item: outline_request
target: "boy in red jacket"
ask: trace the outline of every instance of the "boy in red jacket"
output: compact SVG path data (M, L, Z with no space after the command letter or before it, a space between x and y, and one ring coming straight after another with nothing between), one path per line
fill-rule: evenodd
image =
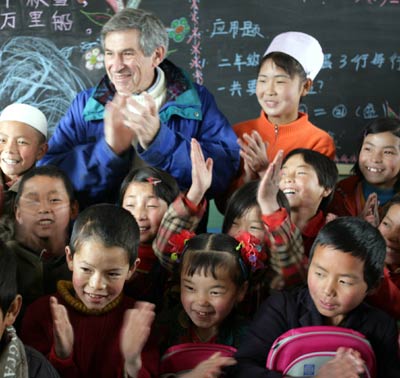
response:
M72 282L59 280L57 294L41 298L28 307L22 326L22 337L25 342L45 354L63 377L126 377L151 377L157 375L157 367L158 355L152 355L149 348L145 347L154 317L154 305L145 302L137 303L131 298L125 297L122 292L125 281L131 277L139 263L137 256L139 240L139 230L135 220L128 211L113 205L103 204L87 208L80 214L75 222L69 246L65 247L68 266L72 273Z

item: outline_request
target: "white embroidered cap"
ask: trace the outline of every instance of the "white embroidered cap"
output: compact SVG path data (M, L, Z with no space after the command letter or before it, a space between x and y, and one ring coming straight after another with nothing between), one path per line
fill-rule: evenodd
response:
M265 56L273 52L282 52L292 57L298 61L304 69L308 78L312 79L313 81L322 67L324 59L324 55L320 43L313 37L305 33L290 31L277 35L271 42L263 56Z
M0 117L0 121L15 121L24 123L34 128L44 135L47 139L47 130L48 126L46 116L37 108L27 104L16 103L9 105L2 110Z

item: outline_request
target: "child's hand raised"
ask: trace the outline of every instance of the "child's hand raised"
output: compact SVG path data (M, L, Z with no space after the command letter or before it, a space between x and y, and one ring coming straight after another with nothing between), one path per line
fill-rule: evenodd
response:
M132 309L125 312L124 320L121 332L121 351L125 361L125 369L129 377L135 377L142 366L141 355L142 350L150 334L152 324L155 317L155 305L147 302L136 302L135 307Z
M210 357L206 360L198 364L194 369L187 373L182 375L181 378L216 378L220 376L222 372L221 369L226 366L230 366L236 364L236 360L231 357L223 357L219 351Z
M267 168L269 163L267 155L267 143L264 142L258 132L254 130L250 135L246 133L243 134L243 138L238 138L237 142L240 147L240 156L244 159L245 172L247 169L246 175L250 177L250 172L253 172L259 176L257 177L262 177Z
M380 219L379 221L379 217L378 204L379 206L378 198L376 193L371 193L368 197L363 210L361 214L361 217L375 227L379 225Z
M64 305L59 304L55 297L50 297L50 308L53 322L53 326L54 346L56 355L61 359L66 359L71 356L73 350L74 334L72 326L69 320L68 314L66 309Z
M279 150L274 159L269 165L263 177L260 182L257 194L257 200L259 205L261 209L262 214L271 214L279 209L279 205L277 201L277 194L279 190L280 173L283 157L283 150Z
M339 377L344 378L359 378L361 374L365 372L364 366L364 362L361 358L360 353L352 349L342 348L342 347L337 350L334 358L323 365L319 370L316 377L319 378L335 378Z
M210 158L205 159L200 145L196 139L192 138L191 143L191 150L192 172L192 184L186 196L188 200L197 205L200 203L206 192L210 187L212 182L212 178L213 160Z

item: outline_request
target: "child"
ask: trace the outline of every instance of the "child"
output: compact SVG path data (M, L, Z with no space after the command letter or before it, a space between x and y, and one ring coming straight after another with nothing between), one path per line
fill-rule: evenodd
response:
M167 326L165 332L160 332L164 337L161 344L164 349L173 345L185 343L216 343L237 347L244 330L245 322L235 311L236 307L243 299L247 290L250 271L253 264L258 266L262 261L251 261L251 255L245 252L250 245L240 244L236 239L224 234L200 234L186 241L183 251L179 251L180 294L181 302L177 307L161 315L160 323ZM197 372L195 368L188 377L195 377ZM257 260L262 254L260 253L252 256Z
M313 37L307 34L299 32L286 32L276 36L269 45L259 66L256 90L257 99L262 109L259 118L245 121L233 126L238 139L242 161L239 177L231 186L230 194L244 182L262 177L269 163L281 148L284 152L284 157L291 150L302 147L317 151L333 159L335 155L335 147L333 139L324 131L313 125L308 119L308 115L299 111L300 100L310 91L313 81L323 65L324 55L318 41Z
M282 377L280 373L266 370L265 366L267 355L275 339L290 329L304 326L323 325L335 325L353 329L365 335L373 347L377 361L377 377L394 378L400 376L400 364L397 340L396 322L380 310L363 303L365 296L378 285L383 271L385 252L385 243L378 230L367 222L358 218L342 217L327 223L317 236L310 254L310 267L308 273L308 286L289 293L280 293L267 299L261 307L240 346L236 356L238 363L234 371L229 372L229 377ZM340 352L317 373L317 377L357 377L361 370L362 362L358 356L349 350Z
M13 325L18 316L22 303L22 297L18 294L17 287L17 277L16 262L14 254L9 250L7 246L0 241L0 377L33 378L56 378L60 376L42 354L34 349L23 344L18 337Z
M56 290L56 284L59 279L70 279L71 276L65 261L65 247L68 243L70 234L70 222L76 218L78 211L78 207L73 188L67 176L58 168L54 166L34 167L24 174L20 182L16 198L15 219L15 238L6 243L17 256L18 270L18 283L19 291L23 296L25 305L29 304L44 294L50 294Z
M22 338L27 344L35 347L47 356L63 377L123 377L125 371L129 377L146 377L155 376L157 368L158 355L153 355L150 361L148 352L141 353L150 331L150 327L154 317L154 306L148 303L135 304L134 300L122 294L124 284L134 272L139 262L137 255L139 240L139 229L132 215L122 208L108 204L90 206L79 215L74 225L69 246L65 249L68 266L72 273L72 281L59 281L57 293L41 298L29 307L23 320L22 329Z
M304 277L304 271L299 272L297 263L287 260L283 263L287 256L286 251L291 250L290 256L304 256L301 234L290 220L290 209L289 202L281 190L276 186L276 190L267 198L268 184L270 178L248 182L234 192L228 202L221 231L235 238L243 232L247 232L257 238L268 253L268 264L272 269L267 269L259 272L253 276L254 281L250 286L250 292L258 297L252 307L253 311L258 308L260 303L269 293L269 289L280 289L293 286L303 281Z
M48 148L47 141L47 120L44 114L38 109L30 105L25 104L13 103L2 110L0 117L0 183L5 193L3 215L1 221L2 226L0 231L3 241L11 238L13 233L12 222L14 211L14 201L18 188L19 180L23 174L35 166L36 162L44 156Z
M365 129L363 133L363 140L358 153L358 159L353 168L353 175L344 179L337 184L333 199L329 207L329 211L339 216L346 215L361 216L365 217L382 210L382 206L392 198L399 190L400 154L400 120L392 118L377 118L370 122Z
M386 243L386 252L384 273L384 277L379 288L372 296L368 297L368 301L378 307L386 311L396 319L400 321L400 195L395 195L384 207L383 218L379 225L379 230L384 238Z
M282 159L282 152L280 152L271 164L261 184L254 182L247 183L234 194L229 202L223 225L223 232L233 237L238 237L243 233L247 233L247 237L253 238L252 242L269 253L273 273L266 264L265 269L258 270L252 277L250 286L243 310L251 314L257 309L260 302L268 295L270 287L275 289L283 286L292 286L303 281L304 267L298 258L303 259L304 253L300 231L290 222L289 212L283 208L288 207L287 201L276 185L271 189L270 181L277 182L279 174L279 169ZM210 183L211 175L200 149L192 149L192 185L187 195L191 201L176 201L170 206L163 219L160 228L159 235L153 244L154 250L162 265L170 271L174 271L174 262L170 257L171 239L176 237L188 230L194 229L202 214L194 205L199 204ZM189 207L188 202L195 204Z
M303 237L304 247L304 251L307 257L310 249L316 236L325 223L325 218L324 211L332 196L338 175L338 171L335 163L324 155L316 151L305 149L297 149L290 152L283 161L279 186L288 199L291 211L290 216L292 221L300 230Z
M136 270L134 275L125 287L125 293L129 295L134 295L137 299L144 300L160 305L163 293L164 283L166 277L166 273L160 266L152 248L152 242L156 238L161 221L168 207L175 199L179 195L179 190L176 180L167 173L152 167L143 167L131 171L125 178L121 186L120 193L120 205L134 216L139 226L140 234L140 242L138 255L140 260L140 263Z

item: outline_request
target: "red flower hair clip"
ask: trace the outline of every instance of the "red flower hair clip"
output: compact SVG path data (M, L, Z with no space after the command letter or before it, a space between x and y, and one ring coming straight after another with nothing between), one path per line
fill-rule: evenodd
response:
M175 261L179 260L179 258L181 255L184 249L186 242L190 239L196 235L194 232L184 229L179 233L175 233L177 234L172 235L168 241L168 245L170 246L171 260Z
M264 263L267 259L267 255L264 251L262 246L260 240L247 232L244 232L235 237L235 238L239 243L236 248L239 252L245 264L250 267L252 271L264 268Z

